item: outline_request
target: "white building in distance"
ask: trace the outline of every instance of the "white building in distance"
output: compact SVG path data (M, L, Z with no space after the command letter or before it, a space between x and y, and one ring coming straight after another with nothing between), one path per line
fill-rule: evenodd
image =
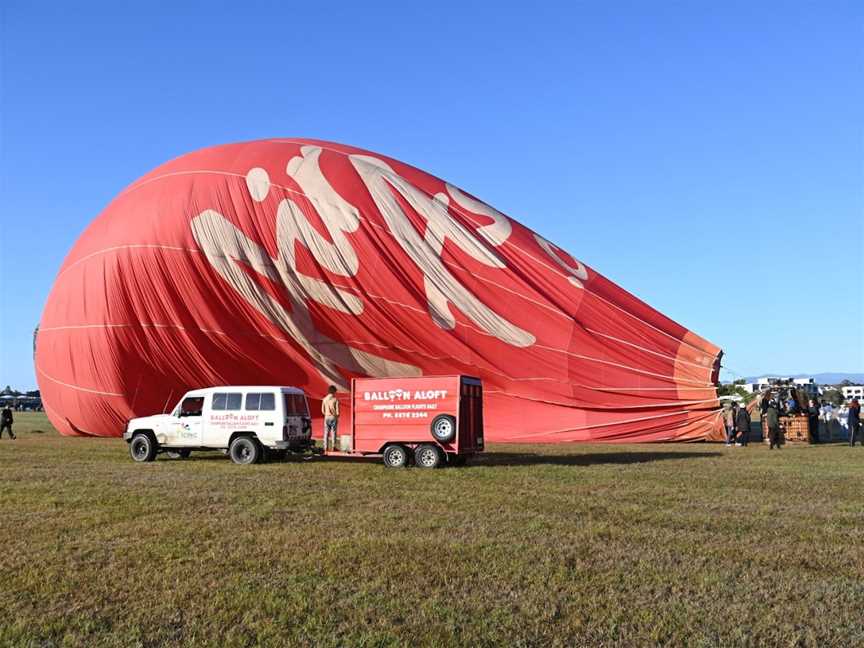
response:
M854 398L861 399L864 395L864 385L850 385L841 387L841 389L844 399L850 400Z
M787 386L793 387L805 395L816 397L819 393L819 389L814 378L810 377L798 378L775 376L764 376L759 378L753 383L749 383L741 385L748 393L757 393L774 387Z

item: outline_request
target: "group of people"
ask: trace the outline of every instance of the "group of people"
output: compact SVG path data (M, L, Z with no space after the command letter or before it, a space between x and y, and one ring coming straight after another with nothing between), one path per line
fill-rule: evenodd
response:
M740 405L736 402L729 403L727 402L725 406L723 415L726 435L726 446L730 446L734 445L740 447L747 446L749 439L751 420L750 414L745 407Z
M781 448L780 416L807 416L810 443L819 444L821 439L820 429L825 431L825 441L830 440L832 423L848 430L849 445L853 447L857 441L864 447L864 430L861 425L860 406L857 398L836 410L832 405L824 400L820 403L810 398L806 406L802 406L794 389L785 400L772 393L766 393L759 402L760 415L767 429L770 449ZM730 422L735 431L738 432L737 414L724 413L727 433L727 445L730 445ZM746 409L735 404L732 408L741 411Z
M839 433L848 438L850 445L854 445L857 441L864 445L860 415L860 405L858 399L854 399L835 408L831 403L822 400L819 409L819 419L822 429L830 433L833 426Z
M851 447L858 441L864 447L864 429L861 424L860 405L857 399L836 409L829 402L810 399L803 405L795 389L790 389L786 398L775 392L764 393L758 403L760 418L766 430L770 449L781 448L782 440L780 420L781 416L806 416L810 443L819 443L823 440L830 440L832 436L832 425L848 431L848 440ZM732 402L726 402L722 413L725 430L726 446L746 446L749 439L751 418L745 405Z

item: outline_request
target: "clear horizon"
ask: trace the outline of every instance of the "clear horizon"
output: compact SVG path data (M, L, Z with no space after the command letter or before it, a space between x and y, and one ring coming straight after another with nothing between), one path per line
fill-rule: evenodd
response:
M195 149L233 141L293 135L344 142L403 160L461 187L538 232L660 311L724 349L723 381L748 376L864 372L864 76L864 5L853 2L660 6L565 3L506 9L443 3L417 10L394 3L290 7L265 3L125 7L110 3L39 5L12 1L2 8L2 232L0 236L0 384L27 391L37 387L32 364L32 335L58 268L81 232L123 188L161 163Z

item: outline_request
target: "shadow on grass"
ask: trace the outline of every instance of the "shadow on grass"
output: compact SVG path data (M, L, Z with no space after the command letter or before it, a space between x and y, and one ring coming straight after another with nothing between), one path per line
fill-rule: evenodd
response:
M565 455L507 452L494 452L482 453L469 459L469 466L479 468L542 465L577 466L585 467L595 465L622 465L648 463L660 461L710 458L723 456L723 452L695 452L650 451L646 452L605 452ZM288 455L284 458L271 458L265 463L300 463L307 462L335 464L339 463L360 464L381 462L381 457L355 456ZM185 462L209 461L230 462L230 458L218 451L203 451L199 453L194 453L187 459L175 459L160 455L158 460Z
M332 456L291 454L285 457L269 457L263 463L270 464L314 462L319 463L381 463L381 457L359 456ZM216 461L221 462L231 462L231 458L221 451L207 450L193 451L190 457L184 459L171 457L162 452L157 457L157 461L179 462L179 463Z
M724 453L716 452L683 452L658 451L654 452L608 452L567 455L547 455L528 453L494 452L485 453L473 458L470 465L478 467L485 466L521 466L540 465L585 466L612 464L630 464L649 463L659 461L720 457Z

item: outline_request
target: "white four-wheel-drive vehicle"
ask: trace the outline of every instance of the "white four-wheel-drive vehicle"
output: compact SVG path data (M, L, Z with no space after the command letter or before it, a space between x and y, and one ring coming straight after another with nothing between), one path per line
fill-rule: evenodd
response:
M123 437L129 444L131 457L138 462L153 461L158 453L163 452L184 458L194 450L225 450L236 464L247 464L259 462L269 453L280 453L305 450L313 444L311 437L311 421L305 392L299 388L272 386L226 386L194 390L187 393L170 413L131 419L127 424Z

